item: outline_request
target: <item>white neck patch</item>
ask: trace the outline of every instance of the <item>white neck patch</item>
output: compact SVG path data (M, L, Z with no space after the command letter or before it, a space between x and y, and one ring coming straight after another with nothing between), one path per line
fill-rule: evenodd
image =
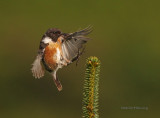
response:
M52 39L48 37L46 37L41 41L46 44L47 44L52 41Z

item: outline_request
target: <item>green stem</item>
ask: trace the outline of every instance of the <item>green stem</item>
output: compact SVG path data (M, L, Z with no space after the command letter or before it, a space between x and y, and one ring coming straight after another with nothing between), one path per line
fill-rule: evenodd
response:
M97 57L89 57L86 62L86 68L85 77L83 93L83 117L86 118L99 118L98 109L98 99L99 81L100 64L100 62Z

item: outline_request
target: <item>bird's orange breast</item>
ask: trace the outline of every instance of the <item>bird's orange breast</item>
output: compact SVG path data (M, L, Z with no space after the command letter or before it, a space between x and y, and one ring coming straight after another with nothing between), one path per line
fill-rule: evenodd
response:
M46 64L50 69L54 70L56 67L57 66L56 61L57 45L57 43L49 43L49 45L45 48L44 55L44 59Z

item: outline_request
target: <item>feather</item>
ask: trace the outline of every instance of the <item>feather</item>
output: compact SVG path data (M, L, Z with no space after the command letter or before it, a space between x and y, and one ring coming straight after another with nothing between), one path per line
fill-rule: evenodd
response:
M44 70L41 64L41 59L42 59L41 55L37 55L36 59L35 60L32 65L33 65L32 69L31 69L34 77L36 78L40 78L44 76Z
M81 51L79 50L83 47L83 43L84 44L89 40L91 39L85 36L88 35L92 30L91 26L88 27L82 30L72 33L71 33L66 36L66 40L64 40L64 42L62 44L62 52L65 58L70 61L75 60L75 59L79 53L82 53L78 51Z
M64 57L68 59L69 58L69 54L68 50L65 43L64 45L63 43L62 48L62 52L64 56Z
M82 35L85 36L92 32L92 26L88 26L88 27L82 30L72 33L73 38L74 37Z

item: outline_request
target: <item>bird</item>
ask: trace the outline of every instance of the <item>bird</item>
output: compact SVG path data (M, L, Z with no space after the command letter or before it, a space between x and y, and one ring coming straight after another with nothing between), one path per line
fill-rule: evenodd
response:
M92 28L93 27L89 26L88 27L78 31L71 33L63 33L60 29L56 28L49 28L42 37L40 41L38 52L32 66L31 70L34 77L39 79L43 77L45 73L45 70L49 72L52 76L55 84L59 92L60 91L62 90L62 85L60 81L57 76L57 73L58 69L62 68L62 67L70 65L70 64L79 59L80 55L83 53L84 49L84 44L88 42L90 39L89 37L85 37L92 32Z

